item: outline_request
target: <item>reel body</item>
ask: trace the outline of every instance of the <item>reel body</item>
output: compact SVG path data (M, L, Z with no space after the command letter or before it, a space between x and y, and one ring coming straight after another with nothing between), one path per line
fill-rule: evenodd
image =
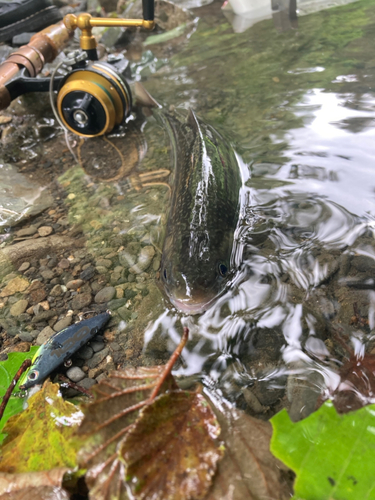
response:
M130 114L132 107L132 96L128 81L130 77L129 64L125 58L113 58L108 63L98 62L90 62L84 67L75 68L64 77L60 84L57 97L57 112L64 126L71 131L81 136L88 137L93 137L109 133L117 125L121 125Z

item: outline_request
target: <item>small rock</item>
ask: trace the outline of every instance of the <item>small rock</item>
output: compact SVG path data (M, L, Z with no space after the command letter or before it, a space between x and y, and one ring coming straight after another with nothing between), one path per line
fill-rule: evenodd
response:
M126 269L127 269L135 264L136 261L136 257L130 253L126 251L125 251L119 254L119 261L122 266Z
M115 299L111 300L108 304L108 308L111 310L115 310L118 309L126 304L127 299L123 298L119 298L121 299Z
M48 311L44 311L34 316L31 321L32 324L39 323L39 322L48 320L56 316L56 312L50 310Z
M107 273L108 271L108 269L106 267L102 266L98 266L97 265L96 270L100 275L103 275Z
M79 310L87 306L92 302L92 298L91 293L85 292L87 293L80 293L75 296L72 301L71 306L73 310Z
M63 259L58 263L58 267L62 268L63 269L68 269L70 266L70 261L67 259Z
M105 287L97 293L95 297L95 302L98 304L107 302L113 299L116 293L116 289L113 287Z
M37 227L33 225L30 226L22 229L18 231L17 230L16 236L19 237L23 237L30 236L34 235L37 231Z
M69 281L66 285L67 289L77 290L79 288L83 285L83 280L79 279L75 280L73 280Z
M50 310L50 306L48 301L43 301L38 304L45 310Z
M86 375L81 369L81 368L75 366L68 369L66 373L67 377L74 382L77 383L84 379L86 376Z
M38 232L41 237L45 237L49 235L53 232L53 228L50 226L41 226L38 230Z
M79 385L85 389L88 390L94 385L96 384L96 381L94 379L90 378L86 378L82 380Z
M25 331L26 332L20 332L18 335L21 340L25 342L32 342L34 339L33 335L29 332Z
M0 297L5 297L14 295L15 293L24 291L29 286L29 282L25 279L20 277L16 277L16 278L10 280L0 294Z
M31 330L33 331L29 332L33 339L33 340L37 338L40 332L39 330Z
M45 342L54 334L55 334L54 330L51 327L47 326L40 332L36 340L36 344L38 345L42 345Z
M48 270L41 272L41 276L46 280L50 280L54 277L55 273L51 270Z
M29 262L25 262L23 263L22 263L18 270L19 272L23 272L27 270L28 268L29 270L30 264Z
M28 305L28 301L24 299L18 301L11 307L10 312L10 314L15 317L19 317L18 316L26 311Z
M51 291L50 294L50 296L55 297L62 295L64 293L61 285L55 285Z
M91 359L94 353L94 351L91 346L87 345L85 346L83 346L76 354L78 357L84 360L88 360Z
M63 329L68 327L72 322L72 316L68 316L58 321L53 327L53 328L55 331L56 332L63 330Z
M87 364L90 369L92 369L96 367L104 360L109 353L109 348L106 348L98 352L89 360L88 360Z
M94 267L90 265L90 266L83 271L82 271L80 275L80 279L85 280L83 281L90 280L95 275L96 271Z
M125 305L117 310L117 312L122 320L127 321L129 321L131 317L131 313L127 307Z
M108 259L98 259L95 264L98 268L98 266L102 267L109 268L112 266L112 261Z
M104 342L96 341L92 341L90 344L91 347L94 353L99 352L104 349L105 345L105 343Z

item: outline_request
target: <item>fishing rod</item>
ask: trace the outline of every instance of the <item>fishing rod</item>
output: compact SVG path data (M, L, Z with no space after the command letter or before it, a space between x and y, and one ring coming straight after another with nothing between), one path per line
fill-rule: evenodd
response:
M96 137L110 132L114 127L123 123L130 114L133 106L133 98L131 90L129 61L122 56L109 55L106 62L98 62L97 43L92 31L93 27L140 27L151 31L154 27L154 0L142 0L143 12L143 19L96 18L87 13L73 14L66 15L62 22L51 26L33 36L28 44L13 52L0 66L0 111L7 108L15 98L30 92L49 92L52 108L58 121L62 127L80 136L87 137ZM46 63L53 61L57 55L67 44L77 28L81 30L80 39L80 50L70 53L67 58L58 65L50 77L36 78ZM71 68L65 76L57 75L58 70L63 63ZM58 91L55 105L53 91Z

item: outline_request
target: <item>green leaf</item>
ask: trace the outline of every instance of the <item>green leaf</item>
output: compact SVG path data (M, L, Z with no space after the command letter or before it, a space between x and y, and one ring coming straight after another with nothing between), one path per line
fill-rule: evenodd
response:
M286 410L281 411L271 419L273 434L271 442L271 451L298 475L294 486L296 499L311 500L366 500L375 499L375 405L370 405L356 411L341 415L337 413L332 403L328 401L321 408L302 421L295 423L291 421Z
M76 449L72 443L72 436L83 417L82 412L72 404L63 400L59 391L59 385L47 381L40 390L28 399L28 407L24 412L9 419L3 431L8 434L0 450L0 472L13 473L19 473L48 470L57 467L65 467L74 468L76 464Z
M32 359L39 348L39 346L32 346L29 352L17 352L9 353L7 360L0 362L0 398L3 398L14 376L25 359ZM2 430L5 424L10 417L17 414L22 411L24 399L20 397L12 396L9 400L3 416L0 421L0 445L5 438L5 434L1 433ZM19 388L19 381L14 390L15 393Z

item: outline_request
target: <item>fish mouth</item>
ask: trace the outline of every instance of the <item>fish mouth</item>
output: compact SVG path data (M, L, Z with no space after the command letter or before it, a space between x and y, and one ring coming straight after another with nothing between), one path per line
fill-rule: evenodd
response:
M177 299L169 296L171 302L177 309L186 314L190 315L194 315L201 314L207 310L217 300L218 296L215 296L204 302L192 302L188 300L181 299Z

